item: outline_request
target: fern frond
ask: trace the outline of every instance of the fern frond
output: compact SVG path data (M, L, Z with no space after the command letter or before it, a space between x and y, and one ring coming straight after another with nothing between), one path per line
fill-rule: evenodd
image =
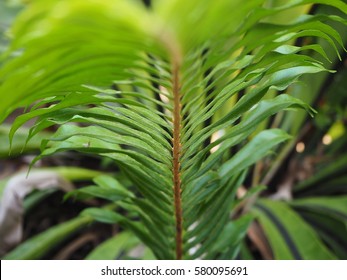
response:
M102 209L91 209L85 213L99 220L119 223L139 237L153 252L158 259L171 259L214 258L218 256L235 256L233 240L221 247L214 243L228 230L229 212L234 202L236 189L242 184L250 166L271 152L273 148L290 137L279 129L265 130L254 136L258 123L282 110L301 108L313 113L312 109L301 101L288 95L267 96L269 89L284 90L305 74L327 71L319 61L302 53L309 49L329 59L322 48L314 43L301 47L292 46L293 40L307 36L323 38L334 48L336 44L343 45L338 33L324 21L332 20L345 24L342 18L335 16L305 16L281 26L267 21L270 17L297 6L314 3L329 4L347 13L347 5L340 1L316 1L292 0L281 6L266 7L263 0L242 1L238 0L206 1L153 1L153 7L149 10L137 2L116 0L94 1L51 1L35 0L14 24L12 45L4 56L4 65L0 70L1 120L5 119L16 107L28 108L13 124L10 137L26 122L36 118L36 123L30 130L28 140L41 131L56 124L60 127L51 138L42 142L42 153L37 159L63 151L72 150L94 154L112 159L135 185L136 189L122 190L109 186L105 192L98 192L96 186L85 188L84 193L105 198L109 193L112 201L122 208L138 215L140 221L133 221L126 216ZM234 154L229 151L238 145L244 146ZM224 110L226 104L233 104L228 111ZM222 136L212 142L213 137L218 133Z

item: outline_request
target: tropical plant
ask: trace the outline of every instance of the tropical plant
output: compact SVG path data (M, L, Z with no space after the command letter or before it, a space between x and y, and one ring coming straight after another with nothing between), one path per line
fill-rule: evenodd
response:
M347 218L346 173L347 169L346 160L346 115L345 70L346 53L344 53L341 61L336 62L333 68L339 70L337 74L322 77L319 86L315 80L305 82L310 85L305 92L311 91L310 95L315 97L313 102L318 112L317 117L305 122L304 128L298 131L296 139L292 140L292 144L288 143L296 152L284 147L283 156L276 159L276 165L280 167L274 178L267 183L275 194L270 196L272 200L261 198L255 204L253 210L259 217L259 222L272 249L271 250L262 248L264 257L274 257L278 259L302 259L333 258L346 259L346 224ZM330 248L330 252L326 251L321 245L311 246L318 237ZM295 119L302 119L302 115L291 116ZM267 243L262 240L261 244ZM274 199L283 201L273 201ZM310 243L307 242L310 237Z
M302 83L298 83L292 86L290 90L291 95L300 96L315 108L318 112L314 119L308 117L302 112L288 112L277 115L273 122L267 123L267 127L275 125L291 133L294 137L279 149L277 155L271 161L264 159L258 162L253 173L253 185L259 182L268 186L268 190L256 201L252 210L258 217L260 228L254 222L248 234L260 250L263 258L289 259L346 258L347 231L345 226L347 214L346 186L345 175L347 170L345 149L346 113L345 73L346 52L340 48L341 59L333 60L332 68L337 70L337 74L321 73L316 76L306 76L301 79ZM330 6L313 6L310 12L314 14L331 14L335 12ZM321 39L314 40L325 49L329 57L333 57L332 52ZM334 29L341 32L344 45L346 45L347 39L340 26L332 23ZM296 45L306 45L307 41L296 41ZM324 241L320 244L314 241L319 239ZM261 239L262 233L263 228L265 234ZM330 252L325 249L326 244Z
M132 233L146 245L158 259L229 259L237 257L253 216L248 214L232 221L230 215L245 201L262 223L268 234L273 228L261 211L268 208L280 215L289 211L279 202L260 201L254 208L250 203L262 188L260 180L254 180L253 188L239 201L235 193L244 182L250 168L291 137L283 129L273 128L265 129L264 121L279 112L296 108L304 109L312 115L315 111L301 100L284 92L303 75L330 72L319 60L329 58L325 49L313 41L301 46L293 46L294 41L309 37L323 39L339 55L337 46L344 47L339 33L326 22L347 23L340 15L306 15L307 6L316 3L329 5L346 15L347 5L340 0L290 0L277 2L260 0L235 1L153 1L148 8L139 1L106 0L102 2L71 0L67 1L33 0L13 25L11 45L4 54L0 71L1 121L17 108L24 107L26 111L15 119L9 134L12 139L16 131L28 121L34 119L35 123L29 130L27 142L48 127L58 127L55 134L41 143L42 154L35 159L70 150L101 156L111 159L131 183L123 184L114 178L102 176L95 179L95 185L82 188L70 194L80 198L92 196L110 200L111 204L103 208L90 208L84 211L83 223L92 219L109 223L118 223L125 229L124 234L109 242L116 245ZM312 246L323 248L318 258L334 257L309 228L310 236L314 236ZM289 257L286 253L274 255L280 258ZM278 18L285 18L286 22L278 24Z

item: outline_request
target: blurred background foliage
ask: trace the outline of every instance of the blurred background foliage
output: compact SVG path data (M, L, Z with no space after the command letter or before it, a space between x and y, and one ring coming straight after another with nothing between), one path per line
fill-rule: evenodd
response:
M347 118L347 53L340 47L340 59L324 62L327 68L336 70L336 73L323 72L312 76L306 75L288 89L289 94L300 98L310 104L318 112L313 119L304 111L283 111L259 125L258 131L268 128L278 127L284 129L294 137L271 155L258 162L248 174L244 184L238 191L239 203L233 207L231 214L233 218L240 218L236 224L231 224L223 238L234 238L239 241L239 252L234 258L243 259L347 259L347 136L346 132ZM153 259L153 254L133 234L114 225L95 223L87 216L77 215L84 209L91 206L110 207L102 200L76 200L65 196L58 180L44 190L37 188L38 182L31 182L32 189L23 197L23 219L18 219L22 230L20 237L7 242L2 235L2 259ZM87 186L91 184L102 186L112 182L111 174L125 185L131 184L114 170L114 166L108 161L76 153L66 153L59 157L44 159L35 167L35 171L44 172L48 170L73 184L75 188ZM12 147L12 154L8 153L10 146L8 138L10 125L16 115L16 111L0 127L0 198L3 194L5 188L21 171L25 173L33 155L39 152L41 140L52 132L48 131L35 137L29 144L25 146L28 129L24 127L16 134ZM5 50L8 43L11 39L8 30L11 23L27 1L0 1L0 53ZM337 14L335 9L321 5L308 5L268 18L268 22L284 23L294 18L299 14ZM323 39L305 38L291 42L296 46L302 46L315 40L323 47L329 58L334 59L334 51ZM341 34L345 47L347 42L347 34L341 25L331 22L332 26ZM285 0L268 1L269 6L281 5ZM225 112L236 102L232 100L224 105ZM315 52L308 50L305 55L320 56ZM255 214L256 220L248 219L247 213ZM276 95L276 91L269 91L268 96ZM224 242L215 245L222 248ZM1 224L3 234L7 233Z

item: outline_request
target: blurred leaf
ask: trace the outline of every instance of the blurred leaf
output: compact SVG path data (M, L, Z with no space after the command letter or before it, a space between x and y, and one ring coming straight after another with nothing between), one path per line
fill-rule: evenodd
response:
M153 1L151 9L147 9L140 1L105 0L100 3L93 1L65 0L35 0L17 19L12 29L13 39L3 59L4 63L0 70L0 121L4 119L17 108L28 108L13 123L9 136L12 140L17 130L30 120L35 121L28 133L28 140L49 128L59 127L55 133L41 142L41 153L33 163L43 157L70 150L109 158L131 182L131 192L112 177L100 177L95 180L98 187L92 186L79 190L80 194L113 199L124 212L93 208L82 211L84 215L101 222L118 224L137 235L158 259L207 258L226 243L213 244L222 236L231 235L230 245L219 257L234 258L240 247L234 241L244 234L249 221L239 220L240 233L230 223L230 207L234 203L237 188L244 183L248 168L271 153L279 145L291 137L283 130L298 132L294 128L301 125L301 120L294 118L281 129L275 128L256 130L268 118L285 110L304 109L311 115L315 112L304 102L285 94L277 94L276 91L292 90L291 86L306 74L333 73L320 60L329 58L331 53L337 54L343 43L339 33L326 22L347 23L342 17L335 15L307 15L299 17L314 1L298 0L272 3L256 0L245 1L237 0L208 1L194 0ZM302 46L292 46L293 42L307 37L321 39L332 49L329 53L313 40ZM334 7L347 14L347 5L338 0L319 1ZM310 257L309 249L302 249L304 254ZM283 22L276 22L276 17L283 17ZM221 135L217 140L212 140L216 134ZM12 57L19 48L20 53Z
M248 229L250 225L254 218L253 216L249 215L245 215L240 218L234 221L227 223L227 224L211 250L215 254L208 257L208 259L215 259L216 257L219 259L235 259L239 252L241 247L242 241L246 235ZM220 256L216 255L220 252ZM230 246L232 249L231 251Z
M252 210L260 223L265 233L273 251L275 259L303 259L316 260L321 259L325 260L330 259L337 259L320 240L313 228L303 220L283 202L273 201L263 199L258 201L256 205Z
M132 233L127 231L122 232L117 234L111 238L105 241L99 245L91 252L87 255L86 259L91 260L110 260L121 259L124 250L128 250L134 247L141 242Z
M32 152L38 152L40 149L42 139L49 137L51 134L47 132L42 132L34 137L27 144L26 141L30 129L22 127L15 136L12 141L11 146L9 139L10 127L2 124L0 127L0 158L5 158L14 157Z
M93 220L89 217L78 217L71 220L50 228L42 233L35 236L22 243L13 250L4 256L3 259L12 260L40 259L47 253L59 245L62 241L66 240L69 236L75 233L80 229L85 226Z
M347 196L341 196L337 197L313 197L301 199L296 200L291 203L294 207L307 208L312 209L318 212L324 212L324 213L346 221L347 223Z

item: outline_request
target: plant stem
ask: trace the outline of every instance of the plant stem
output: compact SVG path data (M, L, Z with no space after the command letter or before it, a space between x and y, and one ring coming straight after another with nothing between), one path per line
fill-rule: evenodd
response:
M181 115L180 91L179 76L179 65L176 63L174 63L173 70L173 90L174 102L173 123L174 127L173 128L173 172L174 194L175 207L176 229L176 259L181 260L183 255L182 236L182 223L183 225L182 217L181 194L181 189L180 166L180 152L181 148L180 137Z
M181 48L174 34L170 30L165 30L165 32L161 32L158 34L158 38L167 49L171 59L172 67L172 80L173 102L173 137L172 141L173 169L173 182L174 202L174 206L176 230L176 259L181 260L183 256L183 221L181 195L181 179L180 168L181 146L181 102L180 67L182 63L182 55Z

